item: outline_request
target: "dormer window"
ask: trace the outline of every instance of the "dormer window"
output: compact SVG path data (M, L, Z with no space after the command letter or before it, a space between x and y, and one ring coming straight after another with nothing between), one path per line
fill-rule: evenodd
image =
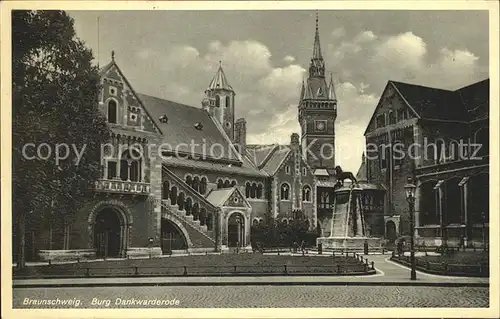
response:
M163 123L167 124L168 123L168 119L167 115L163 115L159 117L160 122Z
M200 131L203 129L203 124L199 122L198 122L194 124L195 129L196 129Z

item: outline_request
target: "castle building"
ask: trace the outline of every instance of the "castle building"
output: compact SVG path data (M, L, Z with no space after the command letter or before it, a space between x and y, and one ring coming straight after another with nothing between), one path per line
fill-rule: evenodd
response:
M375 196L376 202L383 203L383 219L384 234L387 239L393 240L399 236L411 235L410 226L409 206L405 197L404 186L410 176L417 187L414 218L416 227L415 234L418 243L428 246L438 246L444 244L455 246L463 244L479 247L487 243L489 222L489 79L452 91L393 81L388 81L365 132L366 144L366 153L357 177L386 191ZM381 219L379 214L376 225L380 234Z
M298 115L303 134L291 133L289 144L256 145L247 143L247 122L243 118L235 119L236 101L236 89L231 86L221 65L209 83L200 106L190 106L137 92L115 60L113 52L111 61L100 70L101 84L99 107L107 119L112 134L110 143L104 148L101 160L103 168L102 177L95 184L88 197L74 217L63 224L45 226L27 225L27 259L64 259L158 255L175 250L202 251L223 251L233 247L250 247L250 226L275 221L289 224L295 211L301 209L310 231L316 231L318 223L318 211L329 203L323 192L328 189L335 162L334 153L335 120L337 103L332 80L327 84L325 76L325 66L320 46L317 20L313 51L307 82L303 84L298 107ZM309 153L306 145L314 144Z

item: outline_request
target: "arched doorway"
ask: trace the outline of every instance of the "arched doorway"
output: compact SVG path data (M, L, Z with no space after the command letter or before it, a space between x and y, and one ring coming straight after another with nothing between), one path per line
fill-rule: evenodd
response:
M228 247L245 247L245 219L242 213L236 212L231 214L228 221Z
M184 235L177 225L170 220L162 217L161 222L161 244L162 252L165 253L171 252L173 250L184 250L188 248L188 245Z
M397 238L396 227L395 223L393 221L389 220L386 224L386 237L390 242L394 242L396 239Z
M115 209L109 208L104 208L96 216L94 232L94 247L96 250L96 258L119 257L120 255L122 237L121 224L119 214Z

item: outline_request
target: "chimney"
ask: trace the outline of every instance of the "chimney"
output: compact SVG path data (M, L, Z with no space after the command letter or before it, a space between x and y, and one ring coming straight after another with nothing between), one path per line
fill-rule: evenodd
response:
M240 154L244 154L246 147L246 120L243 118L238 118L235 123L235 127L234 144L235 144L237 149L239 150Z

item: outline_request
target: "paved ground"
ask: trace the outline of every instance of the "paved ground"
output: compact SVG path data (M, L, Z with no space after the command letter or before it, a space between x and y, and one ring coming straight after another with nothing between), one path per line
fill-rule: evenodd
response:
M378 287L364 286L222 286L216 287L168 286L158 287L105 287L83 288L37 288L13 289L13 308L124 308L159 307L163 308L176 307L188 308L263 307L404 307L488 307L489 303L488 288L462 287L410 287L382 286ZM22 305L29 300L50 300L57 298L64 300L73 300L73 305L69 306L58 305L50 306ZM129 301L133 299L150 301L163 300L166 305L161 306L153 305L145 306L116 304L117 299Z
M462 307L489 307L489 288L466 286L473 284L488 285L488 278L470 278L448 277L419 273L417 282L410 281L408 268L389 261L387 255L372 255L368 258L374 261L378 274L371 276L320 276L225 277L155 277L133 278L96 278L15 280L13 292L13 308L124 308L159 307L163 308L176 307L186 308L237 307ZM54 305L37 305L28 303L42 300L59 303ZM129 305L117 303L117 299L129 301ZM448 287L449 283L463 285L458 287ZM91 287L75 287L75 285L88 285ZM23 285L34 286L29 288L19 288ZM151 303L143 305L142 300ZM39 285L48 287L35 287ZM60 304L64 302L71 304Z

